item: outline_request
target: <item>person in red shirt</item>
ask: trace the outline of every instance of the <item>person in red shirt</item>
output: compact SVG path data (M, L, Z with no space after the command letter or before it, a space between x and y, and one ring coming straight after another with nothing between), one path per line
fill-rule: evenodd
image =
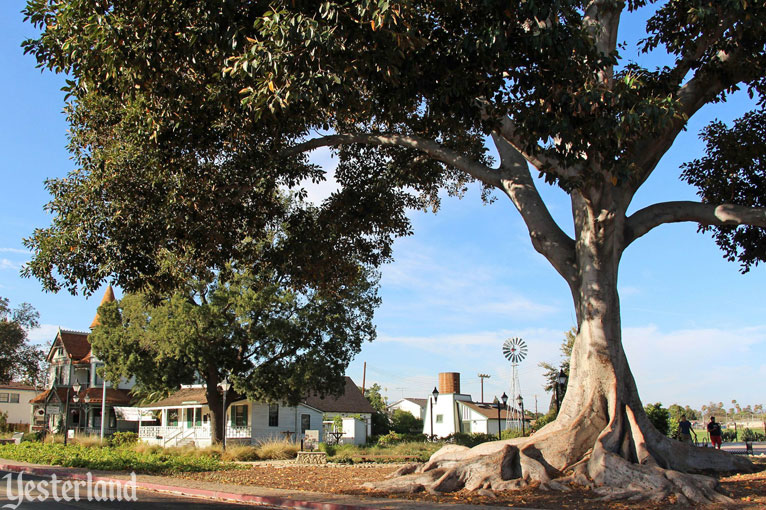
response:
M710 436L711 444L721 450L722 438L722 434L720 424L715 421L715 417L711 415L710 421L707 425L707 430Z

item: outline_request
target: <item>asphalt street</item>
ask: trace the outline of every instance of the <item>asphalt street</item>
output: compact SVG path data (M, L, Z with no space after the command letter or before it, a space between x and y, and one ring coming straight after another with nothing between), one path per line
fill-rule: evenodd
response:
M0 471L0 508L7 509L33 510L38 509L50 510L55 509L81 509L96 510L107 509L111 510L140 508L141 510L168 509L201 510L242 510L253 505L224 502L139 490L135 491L136 501L88 501L85 491L81 491L80 501L55 501L51 495L43 500L41 490L34 488L28 493L35 501L28 501L25 493L24 501L19 501L18 492L18 474ZM24 474L22 478L24 485L29 481L33 481L35 486L40 482L49 482L51 478ZM10 483L6 475L11 475ZM262 509L268 507L258 506Z

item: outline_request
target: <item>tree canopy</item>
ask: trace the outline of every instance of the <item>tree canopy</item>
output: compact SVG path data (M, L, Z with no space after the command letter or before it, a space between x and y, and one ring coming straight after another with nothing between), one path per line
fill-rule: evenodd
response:
M300 292L284 287L278 274L272 268L238 269L230 268L209 281L190 280L185 288L159 300L153 295L131 293L118 302L102 305L99 309L100 325L93 330L90 339L95 353L105 364L105 377L113 381L135 377L138 390L145 393L175 390L182 384L204 383L215 426L223 410L218 386L226 377L233 384L229 402L236 395L260 401L297 403L311 391L335 394L343 388L345 369L364 342L374 339L373 313L378 304L375 275L362 272L354 283L334 291L310 289Z
M0 383L6 383L12 381L22 382L36 386L44 383L44 371L43 366L46 355L40 347L29 343L28 338L28 330L39 327L39 313L28 303L23 303L14 309L10 309L10 301L6 298L0 297Z
M762 0L590 0L439 2L399 0L224 2L30 0L25 15L42 32L23 44L43 68L69 73L67 113L71 127L70 147L78 167L67 178L49 181L53 224L25 240L35 255L24 271L40 279L47 289L91 290L108 277L129 289L179 286L185 275L220 269L231 260L257 260L245 239L263 240L274 217L284 218L295 242L276 246L276 260L287 260L296 281L318 279L337 283L355 272L333 260L346 253L371 266L390 260L392 239L411 232L406 208L438 208L441 191L460 196L469 181L480 182L487 200L505 195L525 221L532 245L569 284L577 320L577 335L572 350L569 388L557 418L524 444L504 451L521 470L515 478L546 484L568 467L612 497L634 497L631 486L649 487L652 497L678 496L700 502L719 499L709 480L644 469L648 463L679 471L749 469L748 461L673 444L653 427L642 405L622 345L617 279L623 250L656 227L672 222L693 222L712 232L726 257L739 262L744 272L765 259L763 106L766 69L766 6ZM755 99L731 126L713 122L703 133L707 150L681 168L681 177L699 188L700 201L661 201L628 214L633 198L691 119L704 105L723 101L742 88ZM340 188L311 215L302 207L285 208L278 191L325 178L325 171L308 163L307 151L332 146L340 161L334 175ZM532 170L570 194L574 232L571 237L553 219L532 178ZM449 465L451 485L421 472L404 481L386 481L387 487L460 487L479 470L469 456L464 463ZM618 30L623 16L638 9L650 12L635 58L625 58ZM500 489L508 484L496 471L487 472L485 486ZM648 52L665 55L668 65L656 66L644 60ZM491 143L499 161L489 156Z

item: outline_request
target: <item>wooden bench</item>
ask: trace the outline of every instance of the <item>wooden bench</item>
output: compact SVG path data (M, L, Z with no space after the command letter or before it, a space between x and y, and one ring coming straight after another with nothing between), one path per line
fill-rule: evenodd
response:
M15 444L15 440L11 438L0 438L0 444Z
M303 464L327 464L327 456L325 452L306 452L302 451L297 453L296 463Z

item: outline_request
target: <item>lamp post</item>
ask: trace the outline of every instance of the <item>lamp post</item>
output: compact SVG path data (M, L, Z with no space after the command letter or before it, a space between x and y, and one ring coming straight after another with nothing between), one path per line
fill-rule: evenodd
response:
M83 398L83 402L85 405L85 431L86 435L89 435L88 431L90 415L89 409L90 397L87 393L86 389L86 393Z
M73 402L77 404L78 414L78 427L79 427L81 423L81 419L79 411L80 407L79 402L79 393L81 389L81 385L78 383L71 388L74 390L74 394L72 398ZM67 421L69 418L69 412L67 412Z
M429 402L430 408L429 412L430 420L430 438L432 442L434 438L433 423L433 404L437 401L439 393L437 388L435 386L431 396L433 398L429 398Z
M502 433L500 409L505 409L507 405L508 397L504 392L499 401L496 395L493 401L493 405L497 410L498 432L498 439L501 439L501 431Z
M223 450L227 449L226 448L226 401L227 393L231 386L231 383L225 378L221 383L221 387L223 391L223 400L222 435L222 440Z
M70 388L68 385L66 395L66 401L64 407L64 445L67 445L68 437L69 412Z
M525 431L524 408L523 399L520 393L517 399L517 402L520 408L521 414L522 436L525 436Z
M505 391L501 396L500 398L502 403L502 409L507 409L507 403L509 398L506 394ZM501 424L499 416L500 416L499 411L498 414L499 422L498 420L499 434L499 438L501 438Z

